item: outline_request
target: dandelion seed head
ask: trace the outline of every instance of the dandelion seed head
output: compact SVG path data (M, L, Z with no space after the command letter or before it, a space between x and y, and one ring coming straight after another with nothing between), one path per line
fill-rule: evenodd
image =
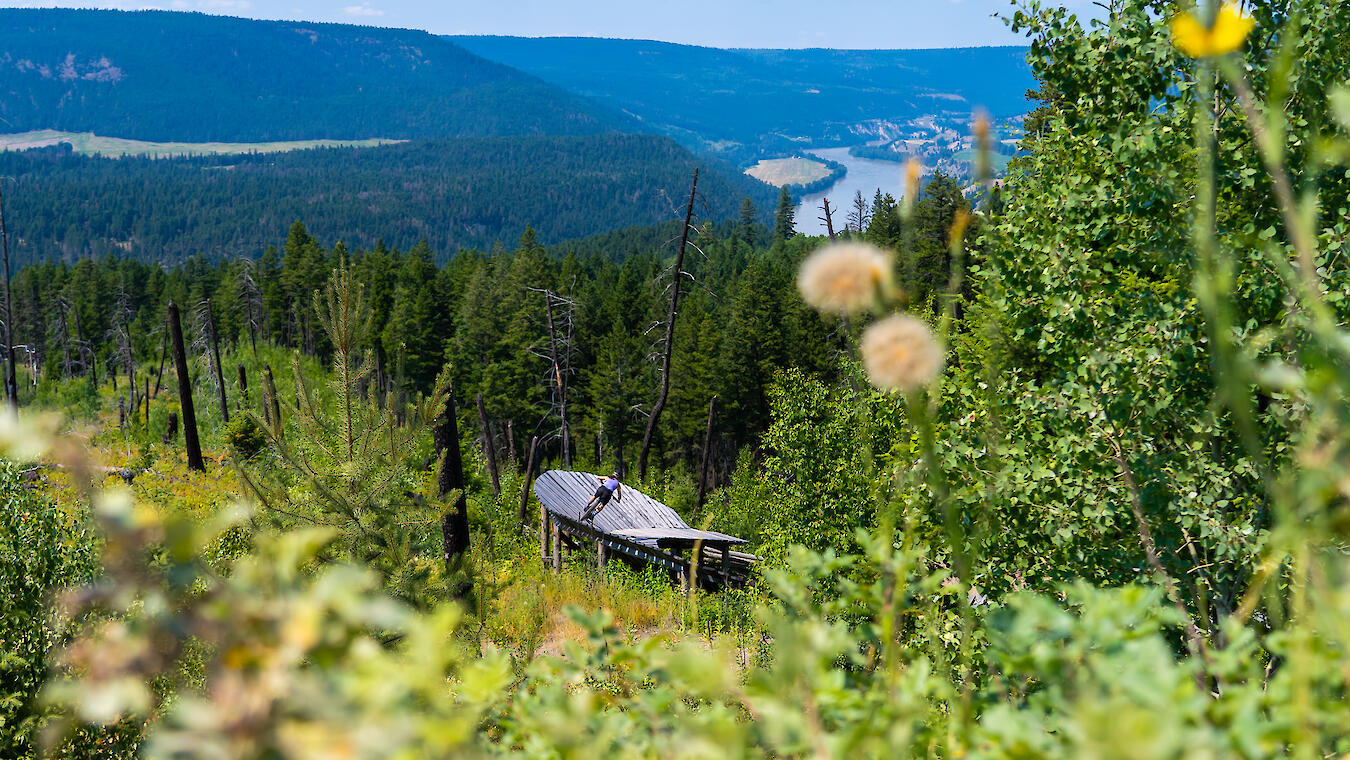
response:
M984 111L976 114L973 123L973 133L977 140L982 146L989 139L991 132L991 124L988 116Z
M917 158L912 156L906 161L905 171L906 202L911 203L917 197L919 190L919 182L924 168L922 162Z
M864 366L871 382L879 388L912 392L930 383L938 375L943 363L943 349L927 324L910 315L901 314L888 317L869 326L862 335L861 350Z
M893 266L891 256L873 245L859 242L842 242L823 247L808 257L801 267L798 279L799 289L805 301L820 311L844 315L863 311L873 305L878 289L889 285Z

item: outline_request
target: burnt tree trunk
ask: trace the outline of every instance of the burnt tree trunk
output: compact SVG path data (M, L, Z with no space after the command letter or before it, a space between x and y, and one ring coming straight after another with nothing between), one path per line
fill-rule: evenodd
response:
M96 357L91 346L85 342L77 308L72 304L71 311L77 338L77 353L81 362L83 363L85 350L89 353L89 362L85 365L90 375L92 385L96 388L98 384Z
M482 395L480 392L476 399L477 408L483 440L483 447L490 476L490 481L494 498L500 498L500 483L496 457L495 447Z
M5 386L5 397L11 409L17 410L17 391L16 358L13 337L13 320L14 316L11 293L11 283L7 231L3 207L3 199L0 195L0 244L3 248L3 261L5 272L5 347L6 351Z
M179 309L176 303L171 301L168 306L169 325L172 338L175 367L178 381L179 393L188 463L188 468L204 472L205 468L199 441L192 395L191 383L181 325Z
M707 491L709 487L708 478L708 471L711 454L711 445L714 422L715 405L718 397L714 394L710 400L707 422L700 460L698 487L697 506L701 509L705 503Z
M237 363L237 370L239 393L239 410L244 410L248 404L248 389L247 376L245 366L241 363Z
M522 488L520 505L518 513L519 522L524 525L527 519L527 513L528 499L538 452L539 436L534 436L529 447L525 475ZM541 532L545 527L541 525Z
M514 431L514 425L513 420L508 420L506 429L508 454L509 460L513 469L518 467L518 459L515 446Z
M442 523L444 558L447 574L453 573L460 557L469 549L470 539L464 478L457 426L454 394L453 388L447 396L439 424L433 430L433 440L437 456L441 463L438 486L438 494L443 497L456 490L460 491L454 503L445 513ZM457 596L463 596L471 583L467 582L458 591Z
M177 438L178 426L178 413L170 411L167 416L166 427L166 431L162 439L164 443L168 444Z
M688 240L699 172L696 167L694 174L679 247L674 267L672 290L666 325L665 343L662 361L661 381L659 395L650 415L643 438L639 459L639 479L645 479L651 442L660 416L666 404L669 395L671 359L674 341L674 331L681 285L683 260Z
M163 371L167 354L168 342L168 330L166 325L165 329L162 335L161 349L161 353L153 391L151 393L151 398L156 397L161 385Z
M274 436L278 441L284 437L283 428L283 421L281 415L278 395L270 365L264 365L264 397L263 404L265 416L269 418L269 423L274 431Z
M219 397L219 404L224 424L229 422L228 402L221 363L218 337L214 322L210 300L209 298L204 301L206 324L210 341Z

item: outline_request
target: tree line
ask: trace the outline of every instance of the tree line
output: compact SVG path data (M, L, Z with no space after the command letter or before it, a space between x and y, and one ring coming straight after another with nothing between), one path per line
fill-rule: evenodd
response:
M111 254L70 263L50 261L24 267L13 276L14 340L26 394L39 384L81 375L112 383L140 376L133 387L165 386L166 304L182 304L187 342L206 352L212 340L246 349L265 342L324 358L333 350L314 316L313 297L344 264L364 289L372 311L372 383L408 398L432 387L441 368L448 363L465 429L479 429L473 398L481 395L499 455L524 463L532 438L542 439L541 455L567 462L579 452L627 471L635 465L651 408L658 394L679 226L635 227L551 248L529 227L512 249L461 250L440 267L436 250L424 241L411 247L327 245L297 220L283 242L254 259L195 256L172 268ZM788 367L834 379L852 336L846 325L825 321L803 305L793 284L799 262L820 240L792 233L792 203L779 203L773 228L763 226L753 200L745 199L738 220L692 224L679 278L681 295L670 334L673 341L668 404L651 436L653 466L695 468L703 457L712 398L717 397L710 454L712 479L729 476L741 447L756 443L769 424L768 390L778 372ZM911 226L924 251L944 251L949 216L966 203L953 182L938 176L927 188ZM860 234L886 246L902 233L895 199L880 193ZM916 260L912 283L917 294L942 277L943 258ZM208 356L199 365L221 375ZM564 450L562 417L568 421Z

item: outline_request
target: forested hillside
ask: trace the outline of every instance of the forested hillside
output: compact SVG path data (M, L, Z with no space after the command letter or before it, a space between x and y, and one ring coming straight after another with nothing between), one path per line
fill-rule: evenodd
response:
M178 12L0 8L0 114L7 132L53 129L122 138L168 141L252 141L603 133L631 127L625 118L504 65L485 60L443 38L419 31L333 24L267 21Z
M560 87L638 117L646 129L657 130L708 149L738 156L800 151L803 139L813 145L850 144L895 132L898 125L921 116L952 113L966 119L975 109L984 108L996 119L1014 117L1028 110L1025 94L1035 83L1025 59L1025 47L926 50L727 50L642 40L460 36L450 38L473 52L537 76Z
M279 154L168 159L87 157L56 148L0 154L0 173L17 179L4 191L13 258L20 262L112 254L170 263L198 253L212 259L257 255L285 235L292 221L303 219L320 238L368 248L379 240L405 250L424 240L444 258L460 247L487 249L498 242L512 244L532 224L543 243L555 243L632 225L647 225L676 217L696 165L703 164L699 203L700 218L719 221L733 217L747 196L762 209L771 207L772 189L733 170L718 171L665 137L606 135L599 136L432 139L370 148L315 149Z
M571 324L570 350L566 354L574 447L590 450L600 438L619 460L631 464L659 378L651 327L664 321L679 224L630 228L546 249L531 228L511 247L489 253L439 251L423 243L407 248L326 244L298 221L259 257L212 262L201 256L171 268L111 256L68 264L48 262L23 268L14 277L15 340L49 378L116 373L130 351L139 366L152 362L163 341L164 305L171 300L190 305L212 300L217 332L227 344L275 344L326 358L332 346L313 319L311 294L325 285L334 268L348 263L370 299L381 386L413 392L428 391L446 360L461 396L483 395L491 417L512 422L522 448L535 433L547 437L550 452L557 453L555 403L548 382L548 331L543 289L573 302L554 316ZM793 293L792 276L812 239L777 235L760 224L752 203L735 222L700 223L682 279L687 280L676 327L674 395L657 443L662 461L692 467L702 445L708 401L715 394L720 403L717 472L728 477L741 448L754 443L769 424L768 391L777 370L795 367L814 374L838 372L833 358L846 345ZM946 230L957 213L970 207L953 182L939 176L916 206L914 243L922 252L907 280L916 297L926 297L947 280ZM899 207L887 196L871 211L868 235L883 245L899 241Z

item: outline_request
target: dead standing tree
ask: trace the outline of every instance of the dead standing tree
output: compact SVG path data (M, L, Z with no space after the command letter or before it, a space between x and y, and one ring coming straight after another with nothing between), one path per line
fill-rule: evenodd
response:
M848 214L846 228L859 233L863 232L868 226L871 220L871 207L859 189L855 194L852 204L853 210Z
M47 344L50 350L60 350L62 379L69 379L73 376L75 367L78 362L78 357L72 357L69 323L69 307L63 296L58 295L54 303L48 327Z
M10 408L16 410L18 405L17 396L16 359L13 337L13 304L11 294L11 280L7 230L3 204L3 196L0 194L0 245L3 249L3 261L5 273L5 312L4 316L6 357L5 378L5 395Z
M464 477L457 425L455 397L452 386L445 396L444 405L438 424L433 428L433 441L440 465L437 473L438 495L442 497L455 493L455 500L446 511L442 519L443 557L447 575L454 578L464 555L470 547L470 538ZM465 598L472 589L472 580L467 572L452 589L456 597Z
M650 414L644 434L639 459L639 477L645 480L651 442L660 416L666 404L669 395L671 359L673 350L675 322L682 282L684 257L691 227L699 170L695 168L679 246L674 266L671 295L667 317L659 394Z
M834 240L836 236L834 231L832 219L832 210L827 197L822 197L822 206L823 216L817 218L826 225L826 227L829 239Z
M87 370L91 378L91 382L94 387L98 387L97 365L96 356L90 343L85 340L79 317L78 308L68 305L68 316L75 329L77 354L82 370ZM87 352L88 361L84 360Z
M253 275L254 263L245 257L241 264L238 277L238 288L245 312L245 321L248 331L252 355L257 359L256 333L263 327L264 305L262 293Z
M196 314L196 321L198 326L197 337L192 344L194 354L200 356L216 386L218 400L223 422L229 423L228 403L220 358L218 337L209 298L199 303Z
M168 346L169 331L166 317L165 322L162 328L162 337L160 351L160 356L153 389L150 393L150 399L156 398L160 388Z
M171 301L168 306L168 318L173 347L174 360L178 383L180 402L189 469L193 469L204 472L205 468L199 441L192 395L191 381L182 330L180 313L177 304Z
M111 340L115 351L114 360L126 371L128 379L128 393L127 404L134 416L139 404L136 388L134 355L131 325L135 318L135 311L131 307L129 297L124 287L119 286L108 336Z
M708 470L711 457L711 448L714 423L715 406L718 398L714 393L709 402L708 414L700 460L698 481L697 504L700 509L705 504L707 491L710 485L708 478Z
M494 499L500 498L500 481L495 449L496 445L494 441L482 394L478 393L476 398L476 402L483 442L483 448L490 475L492 491Z
M576 304L572 298L562 296L547 289L529 289L544 294L546 319L549 336L549 347L547 355L536 354L550 362L550 374L549 385L552 391L553 403L560 420L561 457L565 467L570 469L572 465L570 428L567 416L567 395L571 373L572 341L575 308Z

